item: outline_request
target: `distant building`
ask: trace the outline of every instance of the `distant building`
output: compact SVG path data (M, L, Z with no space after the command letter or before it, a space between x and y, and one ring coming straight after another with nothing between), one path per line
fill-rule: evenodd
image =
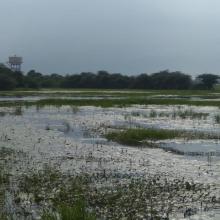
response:
M15 55L16 56L10 56L8 62L9 65L11 70L14 71L21 71L21 66L23 62L23 58L21 57L19 57Z

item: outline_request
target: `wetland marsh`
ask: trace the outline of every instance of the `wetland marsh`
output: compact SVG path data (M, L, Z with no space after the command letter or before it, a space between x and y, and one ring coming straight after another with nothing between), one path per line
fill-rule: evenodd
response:
M31 219L56 220L77 219L147 219L179 220L184 219L211 219L216 220L220 218L220 107L220 93L213 91L147 91L81 90L49 91L32 91L2 92L0 96L0 213L1 219Z

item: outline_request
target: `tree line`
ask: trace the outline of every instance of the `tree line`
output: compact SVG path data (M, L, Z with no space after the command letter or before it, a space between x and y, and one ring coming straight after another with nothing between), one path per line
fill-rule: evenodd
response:
M55 74L45 75L34 70L29 71L26 75L21 72L14 72L4 65L0 63L0 90L11 90L19 88L33 89L48 88L83 88L106 89L175 89L179 90L194 89L212 89L214 85L218 82L219 76L214 74L201 74L193 80L191 76L178 71L171 72L167 70L161 71L156 73L148 74L145 73L137 75L130 76L117 73L110 73L106 71L98 71L97 73L87 72L83 72L79 74L64 75Z

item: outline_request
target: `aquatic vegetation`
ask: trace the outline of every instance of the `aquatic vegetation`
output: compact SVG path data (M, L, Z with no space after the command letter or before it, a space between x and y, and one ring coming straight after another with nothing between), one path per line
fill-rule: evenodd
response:
M7 165L5 160L13 153L13 151L9 149L2 147L4 148L0 148L0 219L4 220L8 219L7 216L7 214L5 208L5 198L6 192L8 188L9 182L9 174L7 169Z
M79 111L79 110L78 106L71 106L72 113L75 114Z
M41 210L44 210L43 219L57 219L57 214L61 216L61 219L66 219L83 215L89 217L87 219L93 215L86 211L86 206L84 200L84 195L88 189L87 181L86 177L82 176L71 176L68 174L64 174L57 170L46 165L42 171L34 172L29 174L25 174L19 177L19 183L18 187L19 189L19 193L15 195L15 199L20 206L23 200L24 195L28 195L26 197L31 203L36 204L41 207ZM50 208L52 206L54 211L54 209L58 210L51 212ZM46 202L49 206L44 206Z
M121 131L110 132L105 135L105 137L109 140L118 142L118 143L127 145L136 146L144 145L148 146L152 146L153 145L149 145L149 141L163 140L170 139L180 138L191 139L219 139L220 137L219 135L211 134L206 134L201 132L183 131L179 130L163 129L145 128L147 129L141 128L135 128L133 129L129 129Z
M21 116L23 114L22 107L20 106L16 107L15 106L14 112L12 114L17 116Z
M135 146L146 144L145 140L148 141L158 140L171 139L179 137L182 137L182 132L174 130L168 130L148 129L143 129L139 128L141 129L128 129L124 131L115 132L111 132L106 134L105 137L109 140L115 141L121 144L125 144Z
M188 119L186 118L192 119L196 119L200 120L204 119L205 120L209 115L209 113L200 112L196 112L191 109L192 108L186 109L185 110L180 108L179 109L175 109L171 112L158 111L151 109L149 114L149 118L163 117L167 117L167 118L171 117L173 119L179 118L182 119ZM145 116L146 118L146 115Z
M4 188L6 180L5 179L5 175L2 170L2 168L0 165L0 218L2 218L4 214L3 212L4 206L5 192Z
M220 101L216 100L202 100L180 99L175 99L157 98L146 96L147 97L137 96L133 96L127 97L127 96L122 99L110 99L112 98L106 99L95 99L97 98L91 99L72 99L64 98L66 99L60 98L55 98L47 99L49 98L33 101L1 101L0 103L0 107L26 106L27 107L33 106L37 106L37 108L41 108L45 106L53 106L57 107L64 106L94 106L106 108L111 107L120 107L120 108L133 105L167 105L165 106L172 105L179 105L202 106L214 106L219 107L220 105Z
M132 114L125 114L124 116L125 122L126 120L129 125L129 127L133 127L132 126L134 120L133 119Z
M23 103L27 105L31 105L50 106L48 105L55 106L69 105L84 106L98 106L108 108L106 107L111 107L115 106L122 107L139 104L140 105L185 105L206 106L220 106L220 102L218 101L198 101L179 99L157 99L151 98L133 97L129 97L131 98L119 99L121 100L115 99L117 100L113 99L95 100L88 99L82 100L61 99L45 99L34 102L29 102Z
M96 220L96 218L94 214L89 213L86 209L85 201L84 201L81 199L75 203L73 207L70 207L64 204L59 206L56 210L57 211L50 212L52 211L44 211L43 215L42 216L42 220Z
M197 112L196 112L191 109L188 109L184 110L177 110L179 111L174 110L172 113L172 118L176 119L174 118L178 117L182 119L190 118L191 119L197 119L201 120L202 119L206 119L208 117L209 113Z
M157 113L155 110L151 110L149 114L150 119L151 118L153 118L157 117L158 114Z
M59 89L53 90L55 89L25 90L1 91L0 92L0 96L5 97L10 97L17 96L15 97L37 96L41 96L50 95L51 97L68 96L86 96L90 95L92 96L103 95L107 95L111 94L113 96L123 96L121 95L134 96L161 95L165 95L170 96L168 95L183 96L197 96L205 98L215 97L219 97L219 94L216 94L220 91L218 89L212 90L141 90L131 89L133 90L126 89L121 90L103 89L84 89L80 88L82 89Z
M0 145L8 147L0 149L0 186L4 185L0 190L0 203L7 207L0 219L8 218L11 213L15 219L41 219L45 220L88 219L178 219L202 213L208 210L214 211L220 205L219 192L219 166L214 160L219 161L216 150L218 146L220 138L218 123L213 124L214 116L220 110L215 107L202 107L198 109L194 106L181 105L191 99L177 100L171 98L133 95L123 95L125 99L115 100L111 97L105 100L91 99L64 99L56 95L43 101L23 102L17 102L15 106L0 109L1 111L6 113L5 118L1 118ZM196 143L197 149L204 146L214 152L195 152L191 143ZM16 117L8 112L22 112L23 117ZM181 147L187 147L191 148L185 154ZM171 148L177 144L181 145L180 150ZM191 155L198 155L192 160L188 160ZM181 102L180 106L172 104L177 102ZM131 107L120 108L135 104ZM168 104L163 101L169 99ZM91 106L103 106L104 108ZM114 141L120 144L109 142ZM148 103L158 103L154 105ZM150 106L140 106L145 104ZM113 108L108 107L118 106Z
M0 117L3 117L7 115L22 116L23 112L22 107L20 106L16 106L18 107L13 107L12 109L8 109L3 111L0 111Z
M168 117L166 118L170 117L170 113L166 112L159 112L158 115L160 117Z
M216 124L220 124L220 115L215 115L214 118L214 120Z
M70 132L71 128L71 126L69 122L67 121L65 121L63 122L64 130L63 129L64 133L66 133Z
M108 219L120 219L124 218L133 219L160 219L164 218L169 219L176 210L183 212L188 208L195 208L198 203L204 202L204 206L209 206L209 202L207 202L209 195L209 187L179 179L169 180L160 175L156 175L154 176L149 176L146 178L132 178L127 184L118 184L115 188L107 187L97 194L93 194L91 202L92 201L93 205L97 205L97 199L105 211L99 213L104 213L104 217Z
M132 115L130 116L137 117L141 116L141 113L136 111L132 111L131 114Z
M92 175L86 175L82 174L77 176L62 173L50 167L47 167L40 172L22 176L20 177L19 190L20 194L16 196L28 194L29 203L37 203L42 211L42 219L47 220L85 219L85 220L106 219L113 219L132 218L138 219L149 218L158 219L165 217L168 219L177 211L183 214L187 208L193 208L197 213L199 205L201 209L214 206L219 200L213 200L210 187L205 185L187 181L183 179L169 179L161 174L156 175L138 176L126 173L114 173L116 172L106 173L104 170L100 173ZM22 198L15 198L17 202L22 202Z

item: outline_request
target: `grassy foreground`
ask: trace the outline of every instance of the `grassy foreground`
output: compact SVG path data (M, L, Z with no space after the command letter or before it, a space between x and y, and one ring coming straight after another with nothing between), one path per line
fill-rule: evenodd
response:
M43 213L42 220L96 220L96 216L93 214L87 212L85 203L83 200L79 200L75 205L76 206L71 207L63 204L56 210L56 213L50 212L46 212L46 211Z

